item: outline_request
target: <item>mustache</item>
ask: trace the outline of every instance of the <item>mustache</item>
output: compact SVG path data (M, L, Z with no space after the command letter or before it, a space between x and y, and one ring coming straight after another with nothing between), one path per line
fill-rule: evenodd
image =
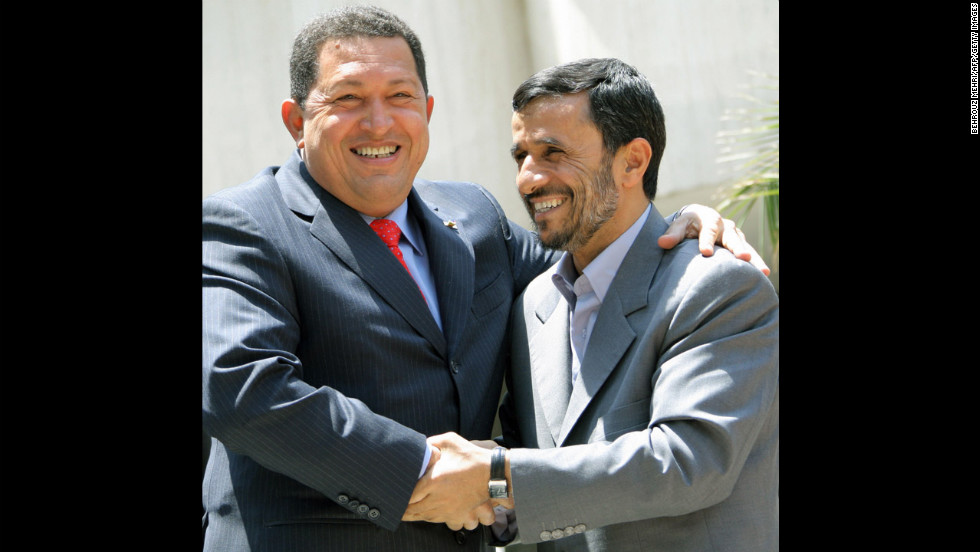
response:
M547 186L549 187L542 188L528 194L520 194L524 200L530 202L539 197L551 195L563 195L572 196L573 194L566 187L560 186Z

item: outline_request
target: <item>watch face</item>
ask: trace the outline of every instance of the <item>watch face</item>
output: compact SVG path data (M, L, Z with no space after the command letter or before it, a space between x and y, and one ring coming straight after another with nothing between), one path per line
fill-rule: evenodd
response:
M490 481L489 486L489 493L491 498L507 498L507 485L505 480L503 481Z

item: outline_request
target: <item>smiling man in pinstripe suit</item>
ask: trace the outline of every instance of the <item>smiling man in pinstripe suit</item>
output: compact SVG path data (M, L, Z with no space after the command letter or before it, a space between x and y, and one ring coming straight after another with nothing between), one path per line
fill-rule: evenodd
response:
M427 88L421 47L411 30L391 14L372 8L350 8L315 19L297 36L291 61L292 96L282 104L282 118L298 149L283 165L264 169L248 182L212 195L203 202L203 423L213 442L203 484L205 551L398 551L483 550L486 538L476 527L487 518L464 513L449 525L401 522L418 479L441 460L441 451L427 445L425 437L452 431L472 440L489 438L504 372L504 346L511 303L523 288L556 259L526 230L509 221L494 198L483 188L469 183L424 181L414 178L428 148L427 124L434 104ZM693 210L678 219L669 240L678 241L693 230L742 248L738 234L721 233L720 217L709 210ZM404 266L368 224L381 217L396 222Z

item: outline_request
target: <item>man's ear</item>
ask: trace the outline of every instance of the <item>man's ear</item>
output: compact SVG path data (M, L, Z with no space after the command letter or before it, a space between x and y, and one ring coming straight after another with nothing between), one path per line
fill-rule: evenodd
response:
M428 94L426 102L427 122L430 122L434 103L434 97Z
M643 138L635 138L620 149L621 157L621 161L623 168L623 186L630 187L638 185L642 187L643 177L652 157L652 148L647 140Z
M303 110L295 100L290 98L283 101L281 105L281 114L283 122L285 126L294 140L298 148L304 148L304 136L303 132L304 128Z

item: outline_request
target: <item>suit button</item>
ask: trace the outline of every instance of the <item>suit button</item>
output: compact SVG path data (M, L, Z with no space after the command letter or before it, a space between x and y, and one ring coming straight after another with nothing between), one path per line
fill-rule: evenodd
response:
M557 529L552 531L552 538L555 539L559 539L563 537L564 535L562 529Z
M541 532L539 536L542 541L546 541L551 540L552 536L552 535L551 531L546 530Z
M342 494L337 497L338 504L339 503L345 505L349 502L350 498L346 495Z
M587 528L585 524L579 524L574 527L574 531L576 534L580 534L585 532Z
M368 517L371 519L376 519L380 517L380 511L374 508L371 508L368 513Z
M570 536L574 534L575 534L575 530L573 526L569 526L564 529L564 536Z
M347 505L350 510L355 511L360 504L360 502L356 500L350 500Z
M364 504L360 504L357 508L356 510L359 515L366 515L370 509L369 505Z
M461 545L465 544L467 537L466 533L463 531L457 531L454 535L455 540L457 544Z
M459 373L460 364L456 361L452 360L450 364L450 366L452 373L457 374Z

